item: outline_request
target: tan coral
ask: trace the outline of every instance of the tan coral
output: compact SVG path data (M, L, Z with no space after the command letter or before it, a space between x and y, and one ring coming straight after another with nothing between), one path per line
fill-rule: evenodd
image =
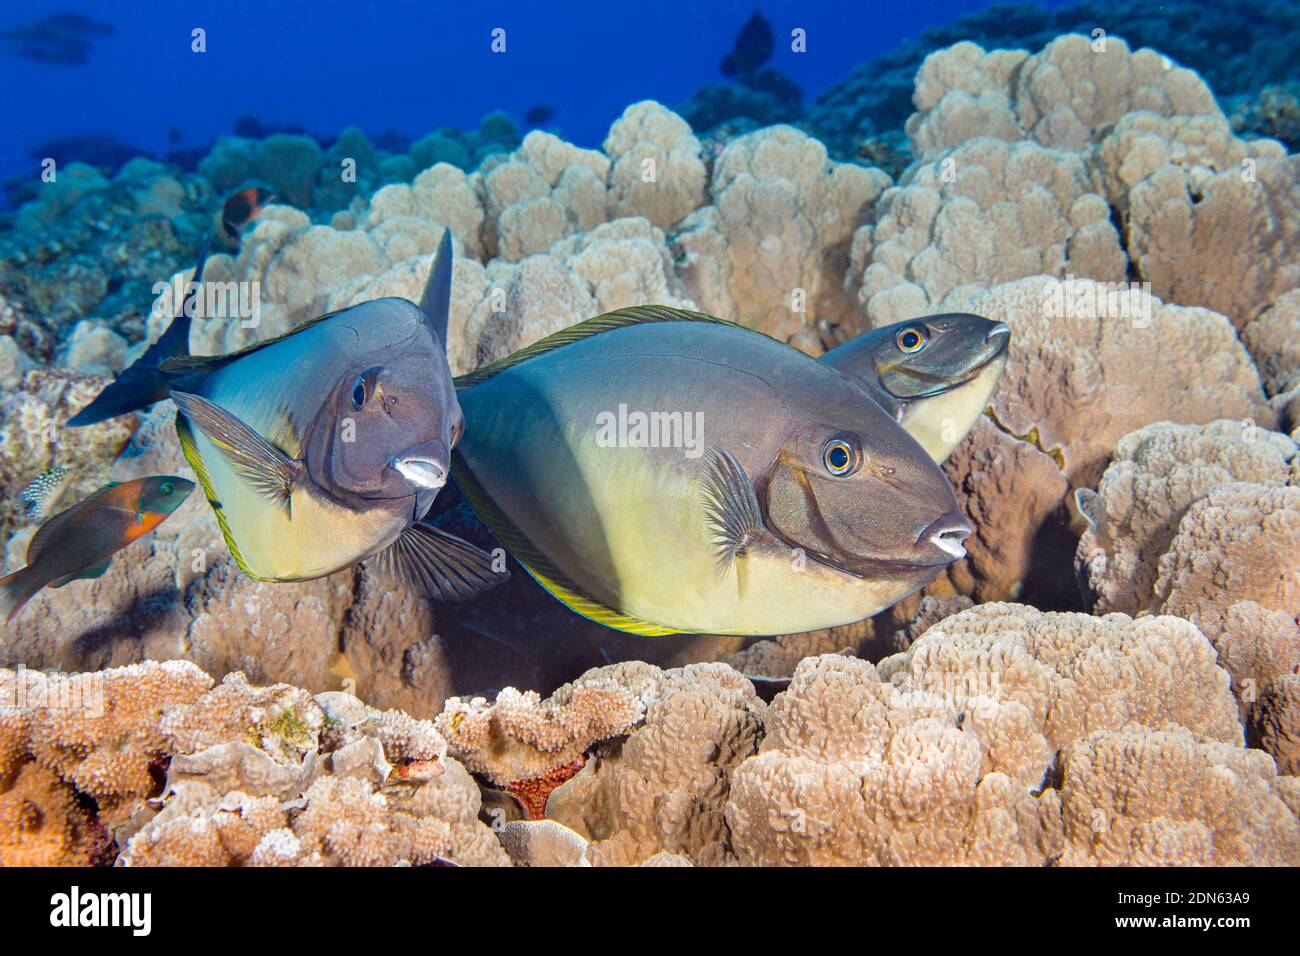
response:
M1023 50L985 50L974 43L962 42L930 54L919 70L913 100L917 109L905 126L916 155L927 161L973 138L988 135L1007 141L1027 139L1062 150L1080 151L1102 136L1111 124L1137 110L1165 116L1221 115L1211 91L1194 71L1178 67L1158 52L1149 49L1131 50L1123 38L1103 35L1093 38L1069 34L1056 38L1032 56Z
M655 226L667 229L704 204L707 171L701 157L701 146L685 120L654 101L642 101L629 106L611 127L603 147L612 164L609 170L609 214L611 219L630 216L642 216Z
M551 247L550 254L561 259L570 270L585 281L597 311L602 313L626 307L652 304L694 309L696 304L684 297L684 292L674 273L670 254L662 231L646 219L638 217L617 219L599 226L587 233L557 242Z
M1185 728L1210 739L1240 744L1241 732L1226 673L1218 666L1213 646L1191 622L1166 615L1134 619L1118 613L1097 617L1076 613L1042 612L1024 605L983 604L949 617L932 626L907 652L879 662L880 676L907 688L939 694L960 708L968 698L984 696L1022 703L1054 749L1097 730L1117 730L1134 724L1154 729Z
M1269 394L1276 396L1300 387L1300 290L1293 290L1279 297L1255 319L1242 330L1242 338L1256 362ZM1292 424L1300 424L1293 416Z
M606 218L606 181L611 161L600 152L581 149L537 129L529 134L515 153L502 161L488 164L471 178L477 185L485 211L484 253L515 262L529 255L546 251L553 243L565 237L592 229Z
M1091 191L1087 169L1079 157L1028 143L1008 144L989 137L966 143L940 159L911 168L899 185L885 192L875 210L872 224L863 226L853 237L849 285L875 327L953 308L958 301L996 284L1039 274L1086 276L1106 281L1124 280L1127 263L1104 200Z
M990 136L1009 142L1025 138L1016 121L1012 97L1015 74L1028 55L1024 50L997 50L988 52L973 42L963 41L927 55L916 75L913 103L917 110L906 122L906 131L915 155L924 160L933 159L946 150L977 137Z
M1300 670L1300 487L1231 483L1216 486L1188 508L1169 547L1159 561L1155 590L1162 613L1176 614L1194 621L1214 642L1224 666L1230 671L1245 717L1259 721L1264 707L1269 707L1273 724L1282 726L1296 717L1280 715L1278 707L1294 707L1295 695L1285 692L1275 695L1271 684ZM1269 738L1284 749L1278 756L1287 760L1285 733Z
M1080 491L1094 525L1082 535L1076 557L1092 596L1091 609L1097 613L1116 611L1132 614L1155 607L1156 564L1169 546L1188 507L1217 484L1236 481L1284 485L1299 449L1288 437L1241 422L1220 420L1203 425L1176 425L1165 422L1149 425L1120 438L1096 492Z
M866 661L830 656L801 662L789 689L769 707L769 732L758 755L744 762L733 774L726 814L737 859L745 865L986 864L1038 864L1056 851L1060 840L1057 798L1052 790L1037 795L1005 773L1000 761L1022 778L1033 765L1040 776L1049 756L1043 738L1031 731L1022 706L985 699L981 706L989 720L978 727L938 695L897 688L881 679ZM1001 740L996 750L990 746L993 735L1019 735L1019 741Z
M467 345L466 363L472 369L501 358L552 333L596 315L599 310L587 281L572 271L559 259L550 255L533 255L516 264L494 259L487 268L482 289L483 297L471 308L464 329Z
M842 289L851 237L890 180L881 170L830 162L823 144L788 126L773 126L732 140L714 164L710 192L714 204L691 213L679 226L672 241L687 292L704 312L739 321L783 340L795 339L820 322L835 326L848 322L856 333L856 316Z
M1208 307L1229 317L1240 330L1286 293L1300 287L1300 264L1288 253L1300 239L1300 166L1274 141L1247 142L1235 138L1223 116L1165 118L1137 112L1122 119L1096 147L1090 160L1098 186L1121 212L1129 256L1140 277L1150 282L1154 295L1183 304Z
M1154 733L1136 731L1097 733L1068 745L1063 754L1061 796L1066 846L1060 862L1065 865L1297 865L1300 861L1300 823L1281 798L1276 765L1267 754L1201 739L1184 731Z
M1140 110L1167 116L1221 115L1212 92L1194 71L1176 66L1166 57L1150 48L1132 51L1121 37L1104 36L1091 40L1075 33L1055 38L1043 50L1029 57L1017 71L1015 96L1018 122L1027 135L1046 145L1073 150L1082 149L1103 130L1125 115Z
M1151 422L1198 423L1220 419L1251 420L1267 428L1273 420L1252 362L1225 318L1207 310L1163 304L1153 297L1117 303L1108 288L1082 278L1067 282L1037 276L1002 285L956 304L961 309L1005 322L1012 328L1009 362L991 401L996 417L980 421L944 466L977 530L967 544L971 557L949 573L959 589L982 600L1008 599L1025 591L1039 599L1069 603L1074 536L1068 529L1065 497L1072 488L1092 485L1099 478L1117 441L1125 434Z

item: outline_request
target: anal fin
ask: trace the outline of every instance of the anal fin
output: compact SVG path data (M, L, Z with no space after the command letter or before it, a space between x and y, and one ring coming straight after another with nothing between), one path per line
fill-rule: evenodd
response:
M53 588L59 588L75 580L91 580L101 577L108 569L111 563L111 557L100 563L85 568L78 572L62 576L51 581L47 586Z

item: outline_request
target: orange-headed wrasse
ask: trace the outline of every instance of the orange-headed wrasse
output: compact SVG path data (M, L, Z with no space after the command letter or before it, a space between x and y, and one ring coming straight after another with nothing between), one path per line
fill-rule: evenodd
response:
M194 482L175 476L152 476L107 485L87 498L46 521L31 540L27 550L27 565L0 580L0 612L10 621L24 604L44 587L61 587L74 580L97 578L106 571L114 554L153 531L185 500L194 486Z

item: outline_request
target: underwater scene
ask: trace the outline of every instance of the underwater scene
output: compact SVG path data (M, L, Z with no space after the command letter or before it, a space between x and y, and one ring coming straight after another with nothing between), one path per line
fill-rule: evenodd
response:
M0 75L7 81L0 212L0 867L947 867L1294 866L1300 864L1300 49L1300 5L1288 2L1088 0L1042 3L719 0L711 3L105 2L9 2L0 11ZM58 925L87 919L75 888Z

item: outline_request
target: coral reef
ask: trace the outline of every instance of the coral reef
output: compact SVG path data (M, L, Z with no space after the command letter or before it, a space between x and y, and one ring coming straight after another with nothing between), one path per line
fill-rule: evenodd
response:
M446 860L461 865L504 865L509 858L490 830L478 820L480 793L462 766L446 755L446 744L432 724L396 711L381 712L344 693L312 694L287 685L254 687L237 671L218 684L191 663L148 663L77 676L0 670L0 786L0 864L87 864L116 858L121 865L426 865Z
M925 589L869 622L764 640L692 634L650 641L617 635L565 612L522 572L487 600L448 608L385 587L365 564L323 580L271 586L238 573L207 505L190 500L150 538L123 551L102 577L43 592L7 630L0 669L0 863L274 865L1300 864L1300 236L1300 193L1287 11L1269 4L1228 37L1239 3L1154 7L1100 0L1049 11L1027 6L985 10L907 43L803 108L798 91L769 69L703 90L676 112L650 100L629 105L596 150L491 115L473 132L440 129L410 143L346 130L332 141L246 122L184 168L137 156L111 169L64 161L0 230L0 475L14 493L51 464L72 467L69 499L143 472L190 475L173 438L170 404L69 434L62 424L169 325L177 295L149 304L159 279L181 289L229 191L257 183L278 199L207 262L207 279L257 288L256 316L197 315L189 343L194 354L220 354L287 331L298 322L381 295L417 298L444 228L457 247L448 346L452 370L464 374L596 313L649 302L700 309L763 331L815 355L869 329L939 311L972 311L1011 326L1009 364L985 412L944 466L975 529L967 557ZM489 548L496 544L452 488L440 493L434 520ZM8 567L20 564L36 524L12 499L0 513ZM98 715L66 696L82 686L99 689ZM1124 37L1090 35L1095 23L1123 23Z
M1245 748L1228 677L1196 625L1176 617L1045 613L1022 605L985 604L934 623L907 651L876 664L836 654L803 658L785 691L765 705L748 679L722 662L667 669L635 661L592 670L542 703L533 692L502 691L494 705L451 701L436 725L335 691L314 695L288 685L254 686L237 672L219 684L189 663L145 664L83 676L0 671L0 863L258 866L513 865L520 866L890 864L1300 864L1300 830L1293 790L1269 754ZM580 765L527 820L500 804L498 780L573 756ZM1295 722L1282 709L1261 713L1262 735L1295 743ZM473 740L448 745L439 727ZM475 781L456 753L480 767Z

